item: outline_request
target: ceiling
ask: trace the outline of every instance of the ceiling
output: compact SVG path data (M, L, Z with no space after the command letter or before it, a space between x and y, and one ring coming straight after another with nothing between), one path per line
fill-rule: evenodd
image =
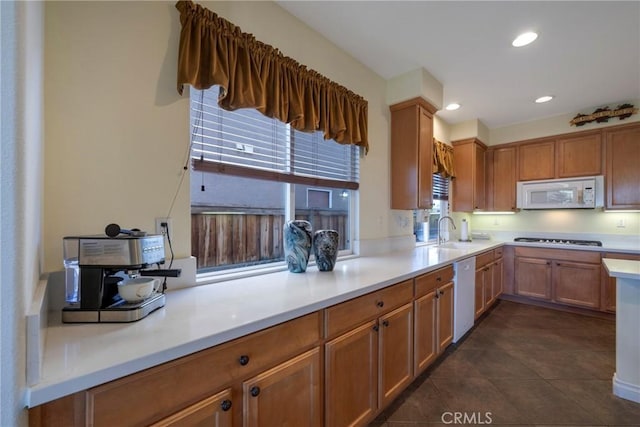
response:
M430 73L444 86L444 103L457 102L463 106L457 111L439 111L438 116L451 124L477 118L491 129L563 114L592 113L595 106L616 107L620 102L640 99L640 2L548 1L525 2L447 1L278 1L279 5L325 37L385 79L391 78L422 67ZM540 35L533 44L520 48L511 47L511 42L519 33L534 30ZM550 103L536 104L533 100L547 93L555 97Z

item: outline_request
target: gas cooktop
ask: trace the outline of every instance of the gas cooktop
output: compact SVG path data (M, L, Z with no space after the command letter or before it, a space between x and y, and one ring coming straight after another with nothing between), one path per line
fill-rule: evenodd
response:
M513 240L516 242L542 243L555 244L578 245L587 246L602 246L602 242L598 241L585 240L565 239L552 239L532 237L518 237Z

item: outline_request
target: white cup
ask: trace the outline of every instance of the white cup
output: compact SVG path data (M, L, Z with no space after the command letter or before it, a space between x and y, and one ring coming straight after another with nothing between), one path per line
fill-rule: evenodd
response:
M150 297L154 293L159 291L160 280L149 277L139 277L132 279L128 279L118 282L118 292L121 298L128 302L134 303L135 302L139 302Z

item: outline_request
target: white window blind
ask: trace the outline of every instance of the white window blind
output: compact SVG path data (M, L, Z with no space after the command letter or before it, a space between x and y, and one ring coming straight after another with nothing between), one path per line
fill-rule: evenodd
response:
M448 200L449 196L449 178L444 178L439 174L433 174L432 186L433 196L433 200Z
M359 178L359 147L352 145L341 145L332 140L324 141L321 132L309 133L300 132L277 120L266 117L254 109L244 109L229 111L220 108L217 103L219 87L201 91L192 88L191 101L192 153L194 169L295 183L344 188L357 189Z

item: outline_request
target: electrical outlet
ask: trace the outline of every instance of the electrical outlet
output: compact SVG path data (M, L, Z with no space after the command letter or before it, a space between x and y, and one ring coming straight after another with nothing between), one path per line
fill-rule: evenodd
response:
M166 234L167 230L168 229L171 234L172 230L172 222L171 218L164 217L160 217L155 219L155 230L156 234ZM167 229L166 230L163 226L166 222L167 228Z
M626 226L626 222L624 218L620 219L619 218L617 222L616 223L616 227L619 228L625 228Z

